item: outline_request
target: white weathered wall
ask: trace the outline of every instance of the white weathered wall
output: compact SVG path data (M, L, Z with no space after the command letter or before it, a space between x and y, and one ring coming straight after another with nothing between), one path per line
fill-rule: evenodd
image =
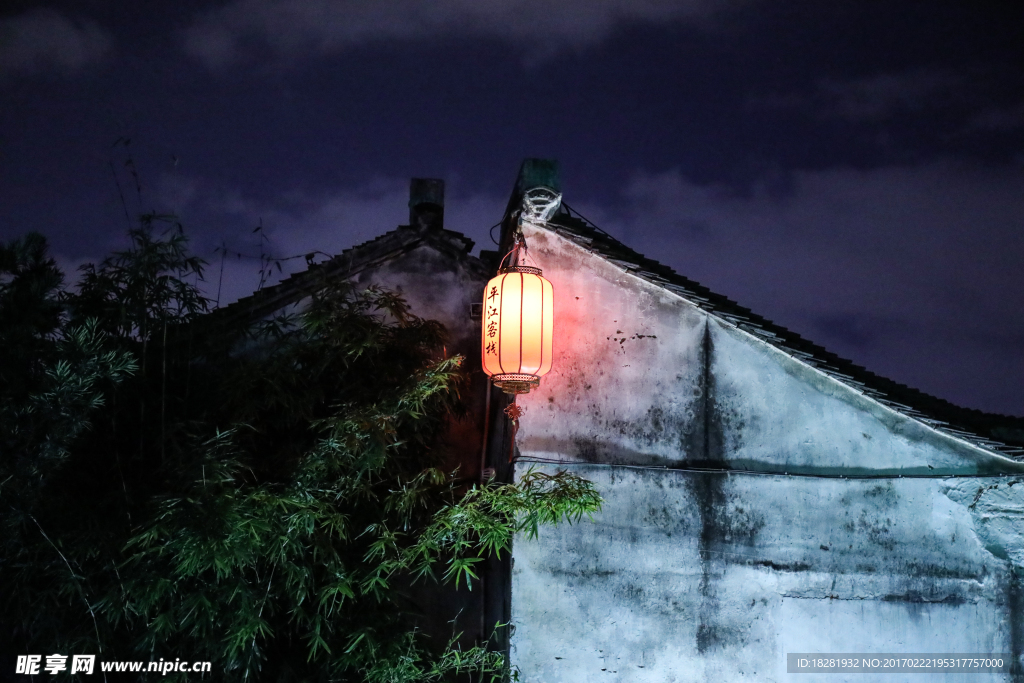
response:
M407 301L413 314L424 319L437 320L446 326L454 346L465 347L479 355L479 322L470 319L470 303L479 303L488 278L476 260L470 257L458 259L439 251L430 244L426 243L397 258L379 264L361 273L354 281L359 286L376 285L399 294Z
M517 540L514 553L512 658L526 681L838 681L927 680L927 675L786 674L786 652L921 652L996 653L1024 651L1024 594L1017 574L1024 563L1024 476L956 477L1022 472L1021 465L944 435L887 408L680 299L553 234L539 230L527 234L531 252L555 287L555 365L538 390L519 400L527 408L518 437L521 474L533 459L558 459L596 483L605 499L605 509L590 522L544 530L537 541ZM772 474L726 474L680 470L691 466L765 471ZM952 674L941 680L1023 680L1007 675ZM842 475L901 476L905 478L843 479Z

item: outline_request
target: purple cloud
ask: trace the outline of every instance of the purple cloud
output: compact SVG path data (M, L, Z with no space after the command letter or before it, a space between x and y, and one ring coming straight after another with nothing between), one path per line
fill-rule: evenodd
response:
M578 49L601 42L618 24L706 20L723 7L737 5L723 0L566 0L554 3L538 0L435 0L428 2L411 0L236 0L200 15L184 34L184 50L210 68L222 68L246 58L248 51L257 48L285 60L332 53L363 44L391 40L416 40L461 36L493 38L509 41L540 57L566 47Z
M15 17L0 20L0 75L17 73L28 74L51 71L67 74L74 73L93 63L100 61L112 48L111 36L95 22L88 20L74 20L55 10L39 8L31 10Z

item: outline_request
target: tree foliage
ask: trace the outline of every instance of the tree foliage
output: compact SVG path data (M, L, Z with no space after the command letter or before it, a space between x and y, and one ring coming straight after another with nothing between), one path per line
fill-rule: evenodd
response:
M12 652L97 653L102 660L188 659L213 661L218 680L463 681L469 673L497 679L509 675L501 656L480 646L462 647L456 635L440 648L419 632L409 606L414 591L438 584L471 590L483 558L509 551L514 534L537 535L540 525L577 520L599 508L600 500L590 483L570 474L530 472L514 484L481 486L460 480L444 435L463 410L459 393L467 381L460 357L445 357L441 324L414 316L401 298L381 289L356 290L344 283L324 281L300 314L269 319L247 329L197 324L209 305L196 288L204 263L188 254L186 237L174 219L150 215L131 234L131 248L85 269L78 292L67 292L42 238L36 234L0 247L0 490L0 629Z

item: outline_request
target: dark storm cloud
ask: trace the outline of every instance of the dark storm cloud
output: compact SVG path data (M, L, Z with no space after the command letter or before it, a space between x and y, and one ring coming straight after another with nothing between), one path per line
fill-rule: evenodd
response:
M743 106L751 118L767 117L819 143L806 146L804 155L791 158L783 164L791 167L851 164L879 166L944 158L974 159L991 165L1021 164L1020 145L1024 128L1024 110L1016 75L1008 77L1002 65L965 62L955 66L917 66L896 70L870 70L848 78L817 74L790 88L748 93Z
M1024 170L1009 168L995 170L949 161L917 166L895 166L864 170L845 168L793 172L790 192L781 195L756 186L751 193L738 194L723 186L694 184L677 171L637 175L626 190L626 214L606 216L634 243L641 242L651 250L656 239L659 252L689 273L721 281L706 283L727 294L738 291L770 302L764 283L784 289L809 287L818 294L807 302L814 313L873 311L897 316L908 299L917 302L912 311L921 320L940 321L951 308L965 311L1005 303L978 294L987 287L1024 292L1024 192ZM675 231L672 226L703 225L696 240L690 227Z
M73 18L51 9L34 9L17 16L0 20L0 74L30 74L49 71L72 74L93 63L100 61L110 50L113 42L108 32L93 21Z
M864 77L845 80L833 78L819 78L808 91L782 92L753 95L748 101L748 106L755 110L759 109L805 111L824 118L838 118L853 122L874 122L886 120L897 114L910 114L947 105L952 100L958 101L963 99L966 76L947 69L915 68L903 71L879 73Z
M600 42L619 24L705 19L724 6L738 4L724 0L495 0L395 0L387 2L376 0L237 0L202 14L184 35L185 51L211 68L221 68L267 48L272 56L288 59L334 53L356 45L393 40L410 40L451 36L494 38L549 55L566 47L579 48Z
M986 131L1009 131L1024 128L1024 101L1017 104L1003 107L993 106L978 113L968 124L971 129Z
M826 80L819 83L818 96L824 102L827 113L852 121L874 121L886 119L896 113L910 113L948 102L949 98L962 91L964 77L951 72L927 69L916 69L900 73L887 73L845 82Z

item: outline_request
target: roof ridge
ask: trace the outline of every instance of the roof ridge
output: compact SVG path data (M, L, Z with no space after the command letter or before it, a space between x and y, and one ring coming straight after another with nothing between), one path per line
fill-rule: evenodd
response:
M477 260L483 268L484 262L470 254L475 242L461 233L446 229L401 225L396 228L346 249L320 264L311 264L304 270L292 274L272 286L264 287L223 307L215 309L203 316L204 325L216 325L243 318L254 319L300 300L311 293L322 278L343 273L351 275L382 261L397 256L422 244L430 243L444 250L459 253L467 258Z

